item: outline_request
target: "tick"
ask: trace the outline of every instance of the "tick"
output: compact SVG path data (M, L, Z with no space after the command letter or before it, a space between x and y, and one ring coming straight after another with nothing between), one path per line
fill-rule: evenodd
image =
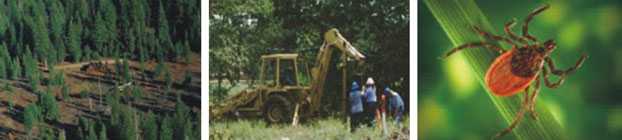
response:
M535 104L540 88L540 77L544 80L545 85L550 88L556 88L562 84L568 75L574 73L577 69L581 67L587 57L584 53L575 64L574 66L564 70L557 69L550 55L556 47L556 43L551 39L541 43L534 37L528 33L528 26L533 17L544 11L550 7L549 5L543 5L530 13L524 21L522 32L522 36L518 36L512 32L512 28L515 24L515 18L504 25L504 30L507 36L500 36L489 33L482 30L476 26L472 28L480 35L491 40L505 42L513 47L509 50L505 50L500 47L484 41L464 44L452 49L443 56L443 59L458 51L468 48L484 47L499 52L501 55L496 58L488 69L485 75L485 82L486 86L494 95L506 97L514 95L522 91L526 93L524 100L521 105L521 108L510 125L506 128L497 134L494 138L499 138L511 131L522 120L524 112L529 111L533 119L537 119L537 114L535 111ZM556 81L550 81L549 74L555 75L560 78ZM529 89L533 86L535 88L531 92L531 97Z

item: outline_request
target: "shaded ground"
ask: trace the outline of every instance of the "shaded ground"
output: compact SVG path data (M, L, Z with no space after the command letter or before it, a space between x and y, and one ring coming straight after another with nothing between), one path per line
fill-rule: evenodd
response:
M103 101L104 95L110 91L117 79L122 77L112 74L105 74L116 71L116 65L105 65L105 68L85 71L79 70L82 64L78 65L66 62L57 65L57 68L61 68L65 75L65 82L70 86L70 98L66 99L62 99L61 87L49 87L44 84L40 86L42 90L50 88L59 103L61 117L59 121L45 126L50 126L57 129L64 129L68 131L77 127L78 119L81 115L88 118L95 118L102 115L96 115L101 114L105 117L110 114L109 109ZM192 58L189 64L166 62L165 65L170 71L174 83L172 93L165 93L165 83L162 77L153 79L146 75L153 72L157 64L155 61L149 61L145 63L146 71L143 73L139 71L139 63L136 61L129 61L130 68L133 76L134 85L142 87L144 92L141 98L132 102L132 106L138 110L145 111L151 110L155 113L172 112L175 107L175 100L176 94L179 94L184 102L191 107L193 112L200 113L200 105L201 93L200 95L201 76L200 55L196 54L192 54ZM20 139L25 136L25 132L21 115L24 107L37 101L37 95L31 91L30 86L26 80L0 80L0 139L6 139L11 132ZM191 85L182 85L186 72L190 72L192 79ZM9 100L15 104L15 108L12 112L8 108ZM5 82L12 88L12 92L5 90ZM86 97L81 96L80 92L88 92ZM48 77L48 72L42 72L44 77ZM37 129L34 129L33 133L37 134Z

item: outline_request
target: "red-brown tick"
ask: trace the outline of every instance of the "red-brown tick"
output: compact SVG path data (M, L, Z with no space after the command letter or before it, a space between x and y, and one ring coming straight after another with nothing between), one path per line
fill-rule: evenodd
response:
M488 69L485 76L485 83L489 90L496 96L509 96L514 95L523 90L526 94L520 110L510 125L492 138L496 139L512 131L521 120L525 111L530 111L533 119L538 118L535 109L535 103L540 87L540 79L539 75L541 72L545 85L550 88L556 88L563 83L566 76L574 72L581 66L587 57L584 53L573 67L563 70L558 70L550 57L551 52L556 48L556 43L552 40L548 40L543 43L539 43L535 37L531 36L528 32L528 23L538 14L549 8L549 5L544 5L532 11L524 21L522 33L522 36L515 35L511 30L515 23L514 19L504 25L504 30L509 38L496 35L483 31L477 26L472 27L478 34L486 38L496 41L501 41L512 45L511 50L507 51L500 47L483 41L479 42L468 43L454 48L445 54L443 58L447 57L460 50L468 48L485 47L501 53L493 62ZM558 81L552 83L549 79L548 74L559 76ZM532 82L535 82L534 89L529 97L529 92ZM546 61L548 67L543 65ZM514 43L514 41L518 42L519 44Z

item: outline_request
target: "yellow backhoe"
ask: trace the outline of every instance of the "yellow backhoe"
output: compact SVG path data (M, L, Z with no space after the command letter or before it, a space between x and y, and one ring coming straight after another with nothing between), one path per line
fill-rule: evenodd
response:
M210 107L210 118L217 119L227 115L228 114L238 116L261 115L270 123L297 121L298 116L303 118L311 116L317 113L320 108L321 102L321 98L323 95L326 77L331 66L332 52L336 49L342 52L342 64L347 64L347 61L352 60L362 63L365 57L342 36L337 29L332 29L324 33L324 41L317 55L314 67L309 71L305 64L300 64L300 56L295 53L282 53L265 55L261 56L261 62L260 75L256 86L242 91L227 99L221 103ZM344 66L343 71L344 78L342 78L345 92L346 79Z

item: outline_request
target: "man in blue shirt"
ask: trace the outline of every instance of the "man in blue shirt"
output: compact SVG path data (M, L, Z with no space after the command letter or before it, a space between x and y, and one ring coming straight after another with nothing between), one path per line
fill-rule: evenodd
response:
M368 124L369 122L369 125L373 126L376 120L375 120L378 114L377 109L377 108L376 87L374 83L374 81L371 77L367 79L365 90L365 95L364 93L366 108L365 106L366 114L366 118Z
M385 95L387 96L388 100L388 106L387 111L388 111L390 115L395 117L395 122L397 125L401 121L404 110L404 103L402 99L397 92L396 92L392 90L388 87L386 87L385 90Z
M351 127L351 131L354 132L356 128L360 126L361 120L363 117L363 97L360 87L357 83L358 82L353 82L352 85L351 90L349 94L350 109Z

